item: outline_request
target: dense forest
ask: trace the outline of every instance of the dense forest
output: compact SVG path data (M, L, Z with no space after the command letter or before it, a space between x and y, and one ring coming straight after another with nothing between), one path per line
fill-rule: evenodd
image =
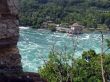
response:
M106 28L106 27L110 28L110 1L108 0L20 0L21 13L20 14L20 25L27 26L33 26L37 28L43 27L42 26L43 22L50 21L52 21L57 24L71 24L75 22L77 22L83 25L88 28Z

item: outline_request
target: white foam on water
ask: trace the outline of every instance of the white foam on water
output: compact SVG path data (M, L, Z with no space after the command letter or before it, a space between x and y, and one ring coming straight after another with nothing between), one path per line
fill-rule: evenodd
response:
M29 29L31 27L27 27L21 26L18 28L23 29Z
M85 37L80 38L83 40L91 38L90 37L90 35L88 34L86 34Z

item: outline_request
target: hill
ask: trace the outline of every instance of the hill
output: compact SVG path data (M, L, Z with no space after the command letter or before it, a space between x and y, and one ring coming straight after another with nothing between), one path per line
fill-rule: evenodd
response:
M106 27L110 28L110 1L108 0L20 0L21 11L20 18L20 25L27 26L33 26L37 28L39 28L43 27L43 22L49 21L53 21L54 23L61 24L70 24L74 22L78 22L83 25L87 27L88 28L101 28Z

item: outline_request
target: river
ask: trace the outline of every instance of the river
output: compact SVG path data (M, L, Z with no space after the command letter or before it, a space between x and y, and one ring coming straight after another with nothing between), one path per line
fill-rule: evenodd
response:
M66 49L68 53L72 53L73 49L73 42L76 42L77 40L77 50L75 56L77 57L81 56L81 54L82 52L90 49L94 49L97 53L100 53L100 42L101 44L100 40L101 36L100 33L85 33L77 36L73 36L73 37L68 36L68 34L64 33L56 33L58 32L54 33L46 30L37 30L25 27L20 27L20 36L19 40L18 45L22 59L23 70L29 72L37 72L38 68L43 65L43 62L41 57L45 58L43 59L48 59L48 55L51 50L52 46L55 45L56 49L62 51L66 48ZM106 33L108 34L104 34L104 38L106 39L110 38L110 33ZM104 45L106 49L106 42Z

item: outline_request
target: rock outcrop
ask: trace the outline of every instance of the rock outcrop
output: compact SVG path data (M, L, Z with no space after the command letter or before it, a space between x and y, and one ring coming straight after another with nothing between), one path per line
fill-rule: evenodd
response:
M42 77L38 76L40 75L36 73L27 73L22 71L21 58L20 53L19 55L19 51L17 47L17 44L19 36L19 26L18 28L19 24L18 19L19 18L18 15L18 2L16 2L20 0L0 0L0 82L47 82L40 78Z
M18 16L18 8L17 4L18 6L17 0L0 0L0 71L11 71L9 70L14 71L22 71L21 60L21 59L18 48L17 49L17 44L19 36L19 30L18 25L19 27Z

